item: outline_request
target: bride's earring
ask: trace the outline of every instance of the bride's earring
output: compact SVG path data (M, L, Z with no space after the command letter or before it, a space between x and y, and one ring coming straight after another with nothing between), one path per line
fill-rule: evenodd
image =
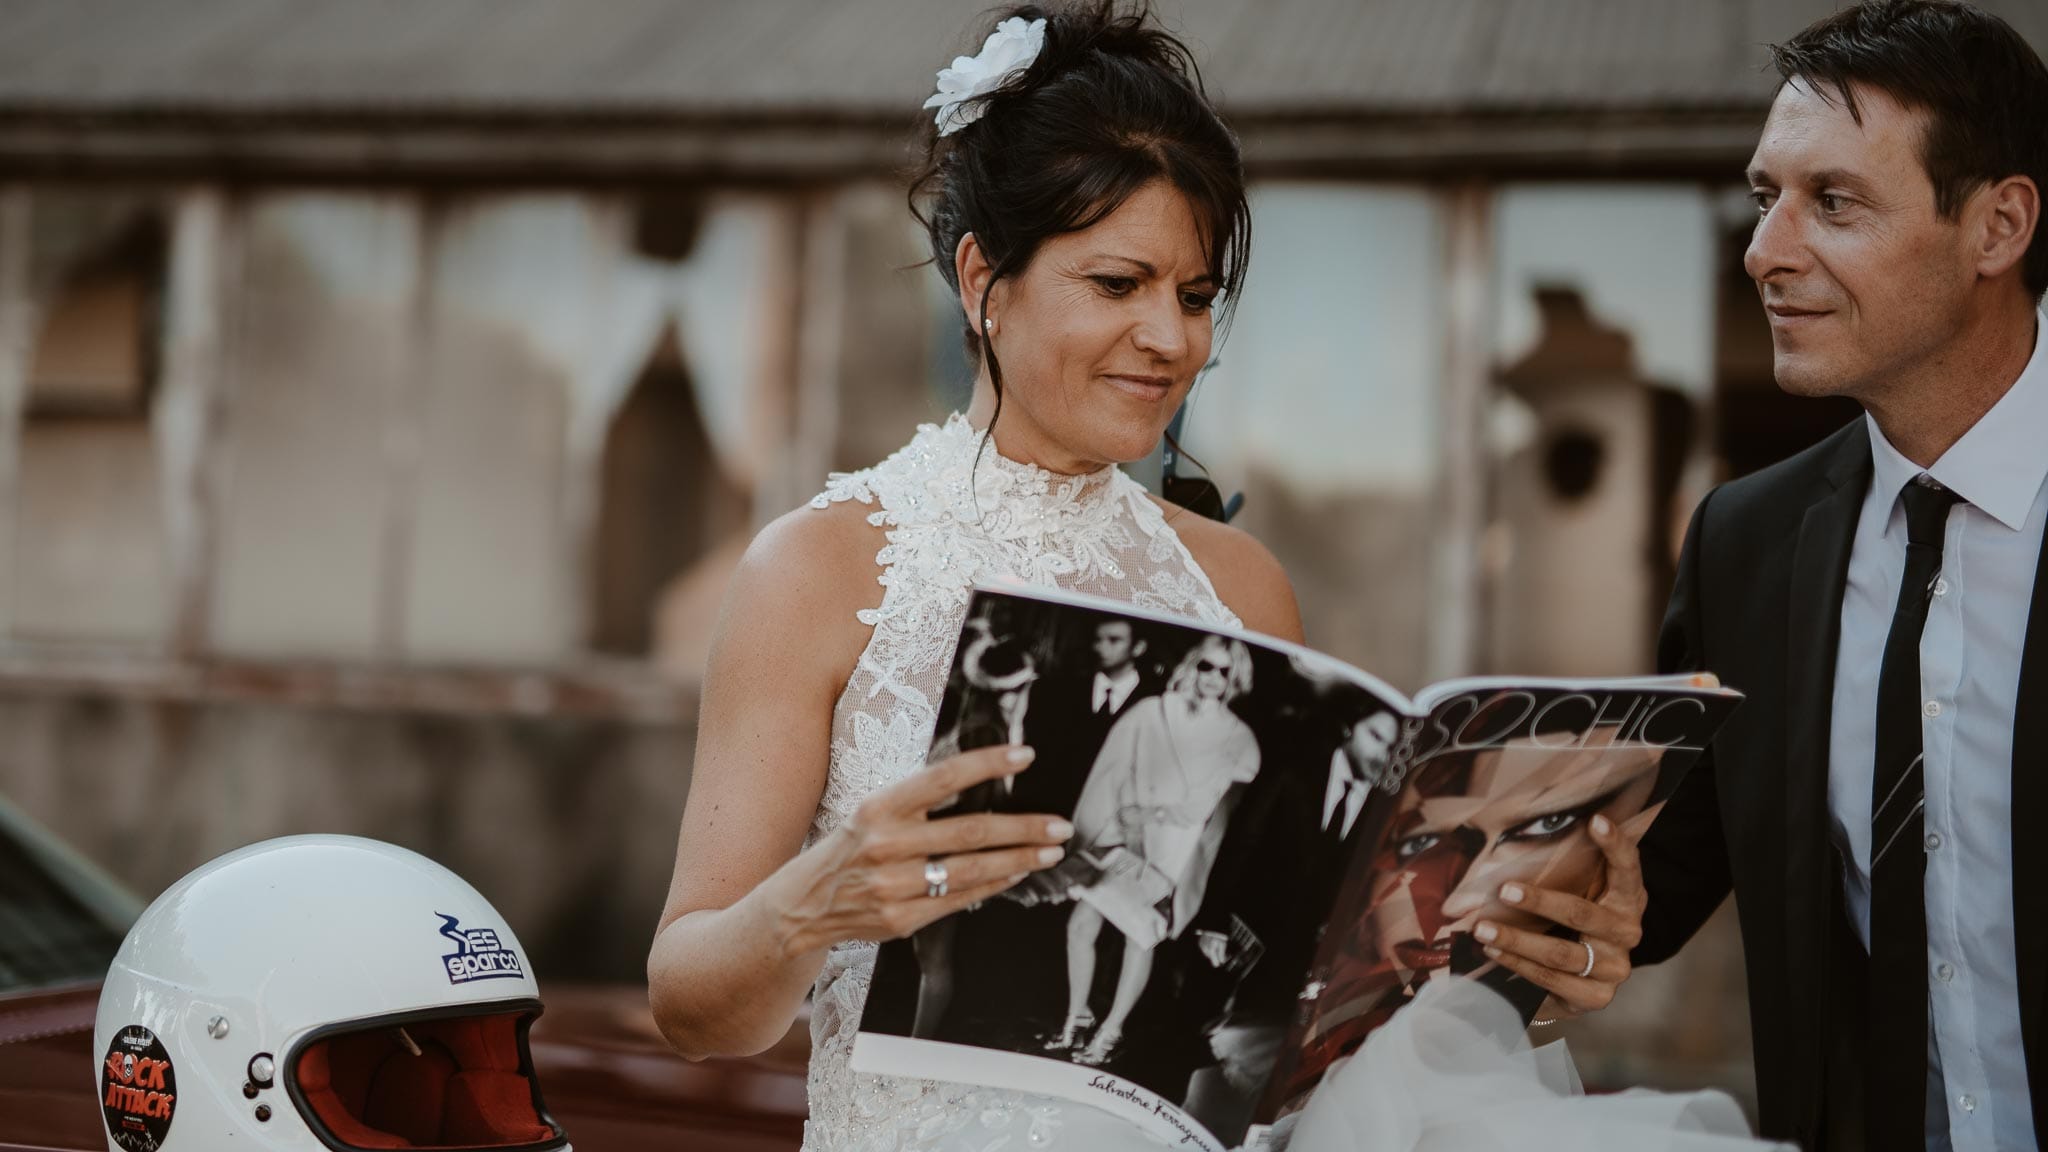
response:
M983 318L983 325L986 336L992 339L995 331L995 326L993 318Z

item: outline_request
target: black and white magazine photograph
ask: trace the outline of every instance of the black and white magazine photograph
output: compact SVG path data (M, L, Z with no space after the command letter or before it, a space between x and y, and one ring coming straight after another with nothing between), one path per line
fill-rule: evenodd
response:
M1083 1099L1165 1125L1155 1131L1225 1148L1241 1143L1276 1060L1344 867L1381 807L1365 801L1385 778L1402 732L1400 715L1386 702L1310 658L1185 625L1061 601L977 591L952 664L930 761L991 744L1028 744L1037 755L1024 772L968 790L933 817L980 811L1056 814L1075 826L1066 858L985 903L882 946L854 1057L856 1068L991 1083Z

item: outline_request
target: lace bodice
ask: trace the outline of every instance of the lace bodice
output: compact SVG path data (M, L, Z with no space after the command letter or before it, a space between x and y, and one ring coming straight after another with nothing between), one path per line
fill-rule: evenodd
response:
M873 507L868 522L885 530L887 544L876 555L883 601L859 616L874 631L835 707L827 787L811 828L812 842L830 833L871 793L921 767L934 734L936 712L973 583L1001 577L1098 595L1211 623L1238 623L1143 487L1113 466L1085 476L1064 476L1004 458L957 414L943 425L923 425L908 445L872 469L832 476L813 507L851 500ZM814 992L807 1152L906 1150L986 1151L1076 1143L1078 1110L1044 1098L978 1088L854 1074L847 1065L874 961L873 944L851 944L832 950Z

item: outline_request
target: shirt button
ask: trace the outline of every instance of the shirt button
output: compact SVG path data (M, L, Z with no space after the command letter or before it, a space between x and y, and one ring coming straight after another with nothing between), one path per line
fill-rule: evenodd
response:
M1958 1097L1958 1103L1964 1112L1969 1113L1973 1113L1976 1108L1977 1102L1974 1096L1969 1094L1963 1094Z
M1931 852L1940 850L1944 840L1938 832L1929 832L1925 838L1925 845L1927 850Z
M1937 965L1935 971L1936 978L1943 984L1951 983L1956 972L1953 966L1945 962Z
M1927 701L1924 707L1924 712L1927 717L1932 718L1939 717L1943 711L1940 701Z
M1933 594L1938 597L1944 597L1950 588L1945 578L1937 578L1933 586Z

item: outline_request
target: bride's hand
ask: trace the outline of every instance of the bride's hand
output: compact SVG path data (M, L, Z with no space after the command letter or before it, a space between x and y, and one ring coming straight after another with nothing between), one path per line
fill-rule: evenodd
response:
M938 919L1000 893L1031 873L1060 862L1073 827L1063 819L1047 815L980 813L931 818L929 810L948 804L970 787L1014 774L1031 763L1032 750L1019 746L994 746L953 756L871 795L848 820L815 847L799 856L771 881L777 889L771 903L787 953L801 956L842 942L904 938ZM926 868L935 862L944 868L945 894L932 896Z
M1601 815L1590 821L1590 834L1606 856L1606 887L1597 901L1560 891L1516 884L1503 885L1502 900L1577 932L1578 939L1566 939L1483 920L1474 934L1485 944L1487 956L1552 994L1538 1013L1539 1018L1569 1017L1605 1008L1632 971L1630 952L1641 940L1646 898L1635 837Z

